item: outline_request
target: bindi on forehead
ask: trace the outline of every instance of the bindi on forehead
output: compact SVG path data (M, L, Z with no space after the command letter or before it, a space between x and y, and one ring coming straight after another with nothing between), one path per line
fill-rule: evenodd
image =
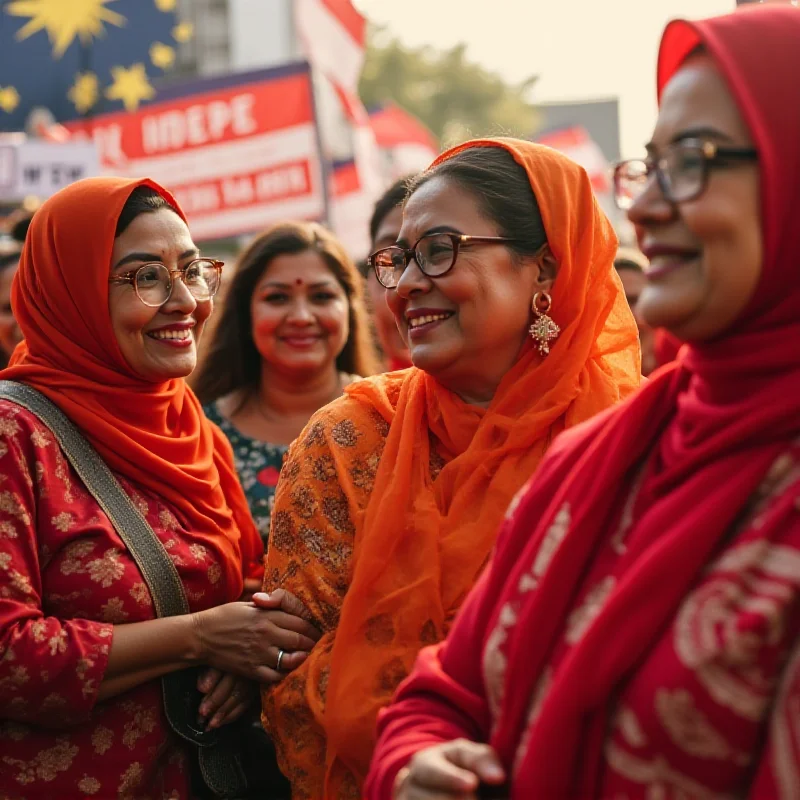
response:
M302 278L296 278L295 283L298 286L303 286L304 284L304 282Z

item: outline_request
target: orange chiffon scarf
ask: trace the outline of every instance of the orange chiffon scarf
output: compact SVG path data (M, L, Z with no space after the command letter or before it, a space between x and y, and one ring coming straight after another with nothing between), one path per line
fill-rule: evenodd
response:
M468 405L418 368L353 384L347 392L363 404L365 417L376 412L391 425L369 504L355 523L354 570L335 639L325 708L313 708L328 738L328 776L325 797L337 796L335 760L339 759L363 781L375 741L374 728L378 710L389 701L393 687L382 686L378 675L408 673L421 646L444 638L453 617L490 556L498 526L512 498L533 473L555 435L613 405L640 385L640 359L637 329L613 265L617 242L612 226L598 206L585 170L550 148L510 139L472 141L442 155L434 165L469 147L502 147L527 171L542 214L548 240L559 265L551 314L563 331L545 359L529 344L502 382L488 410ZM368 644L368 619L385 614L396 632L391 644L377 648ZM437 441L437 450L450 459L433 482L430 473L431 436Z
M241 593L243 572L256 575L262 547L234 469L231 448L223 434L205 419L198 400L182 378L157 384L143 380L127 364L118 346L109 315L109 275L116 223L131 192L140 185L154 188L177 210L178 205L169 193L153 181L105 177L78 181L47 200L33 217L12 291L13 309L25 339L18 347L1 378L24 382L46 395L80 428L114 472L165 501L225 564L232 601Z

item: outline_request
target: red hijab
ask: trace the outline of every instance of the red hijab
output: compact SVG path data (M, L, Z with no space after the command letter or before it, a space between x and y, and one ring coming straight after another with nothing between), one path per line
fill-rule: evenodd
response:
M34 215L12 291L13 309L25 339L0 377L26 383L49 397L79 427L114 472L168 503L189 529L204 536L205 542L225 566L233 600L241 593L243 571L253 572L260 556L261 545L233 466L232 452L223 434L205 419L198 400L182 378L154 384L139 377L126 362L117 344L109 313L109 273L117 220L131 192L140 185L154 188L185 219L172 195L152 181L105 177L81 180L52 196Z
M702 42L722 72L756 141L761 172L764 259L762 276L748 308L728 330L712 342L686 345L678 362L663 369L630 401L559 438L530 490L531 527L519 526L497 553L495 571L507 577L487 630L494 630L502 608L517 610L517 620L501 648L508 662L504 696L491 740L505 763L511 765L520 742L530 735L513 779L512 797L595 797L612 693L652 646L723 539L773 461L800 432L800 108L796 102L795 77L800 74L800 12L788 6L757 6L701 22L675 21L665 29L658 64L659 93L692 50ZM638 464L651 457L640 494L641 510L635 520L625 571L593 624L560 664L534 725L526 735L529 701L564 627L574 596L593 556L611 537L610 520L620 513ZM535 591L519 591L520 578L531 569L543 539L566 503L570 512L568 531ZM517 514L526 512L524 499Z

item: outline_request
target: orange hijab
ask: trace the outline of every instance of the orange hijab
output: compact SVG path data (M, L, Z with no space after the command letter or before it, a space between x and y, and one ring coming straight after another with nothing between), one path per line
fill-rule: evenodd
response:
M18 346L1 378L24 382L46 395L79 427L113 471L160 498L175 510L189 529L204 536L206 545L225 563L232 601L241 594L243 570L253 572L260 556L260 542L234 469L231 448L221 432L205 420L197 398L181 378L156 385L141 378L129 367L120 350L110 320L108 282L116 223L126 200L137 186L151 186L178 210L174 197L153 181L105 177L81 180L52 196L34 215L12 291L13 308L25 340Z
M335 638L325 710L315 709L328 737L328 775L325 797L335 797L341 776L338 758L361 780L365 777L375 740L374 728L378 710L389 701L396 681L381 685L385 675L407 675L421 646L444 638L454 615L491 554L499 524L513 496L531 476L555 435L615 404L640 384L640 355L637 328L613 264L618 244L613 228L597 204L584 169L548 147L511 139L472 141L442 154L432 167L469 147L502 147L526 170L541 211L548 241L559 265L550 314L563 331L545 359L530 344L504 379L488 409L468 405L418 368L355 383L346 391L391 424L369 504L355 520L354 570ZM434 483L429 475L430 433L451 458ZM389 619L394 634L389 643L370 646L370 620ZM341 469L339 478L348 479L352 471Z

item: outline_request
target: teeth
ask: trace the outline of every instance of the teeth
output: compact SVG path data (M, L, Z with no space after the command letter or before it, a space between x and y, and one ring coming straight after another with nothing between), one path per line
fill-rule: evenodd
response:
M191 337L191 329L183 329L181 330L169 330L155 331L150 333L151 336L156 339L168 339L185 340Z
M410 320L409 321L409 328L414 328L436 321L447 319L451 315L446 313L444 314L440 314L428 315L420 317L416 317Z

